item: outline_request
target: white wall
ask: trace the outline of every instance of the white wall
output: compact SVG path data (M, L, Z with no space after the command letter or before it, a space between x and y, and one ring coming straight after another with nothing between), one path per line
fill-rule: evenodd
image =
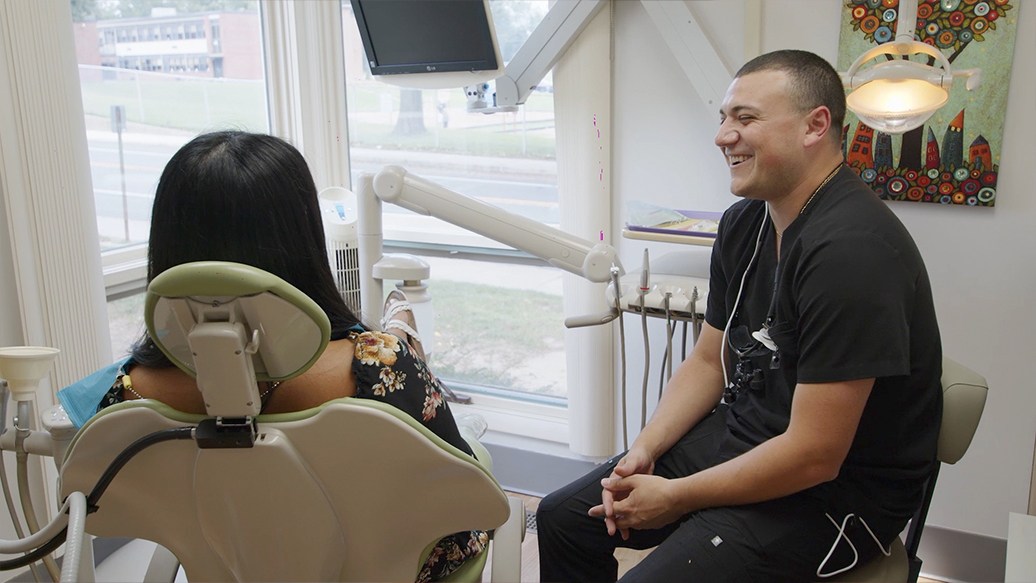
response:
M1036 52L1036 8L1014 1L1018 30L995 209L980 209L909 203L889 203L913 234L927 263L933 284L945 354L986 375L991 387L985 413L970 451L959 464L944 468L927 523L997 537L1006 538L1008 512L1026 512L1036 430L1036 391L1032 391L1032 330L1036 330L1036 311L1025 303L1036 290L1036 206L1028 173L1035 153L1031 140L1036 134L1036 71L1029 60ZM614 92L614 229L622 229L628 200L641 200L675 208L721 210L734 201L728 190L729 176L712 138L718 125L717 109L703 105L639 2L621 1L616 5ZM794 47L814 51L834 63L837 58L841 3L828 0L768 0L763 3L761 52ZM745 59L745 2L715 2L692 0L687 3L706 30L722 59L733 72ZM633 240L616 241L627 268L638 268L645 243ZM639 395L639 364L632 363L628 376ZM672 245L648 244L653 257L676 248ZM986 79L986 83L1008 83L1008 79ZM639 344L639 328L631 341Z

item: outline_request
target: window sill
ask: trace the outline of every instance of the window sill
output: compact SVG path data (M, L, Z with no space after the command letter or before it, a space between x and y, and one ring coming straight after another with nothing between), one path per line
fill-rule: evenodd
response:
M146 286L147 268L147 245L136 245L102 253L102 265L106 296L109 301L133 293L139 292Z
M467 413L480 415L486 420L488 428L487 435L491 435L493 439L508 441L519 440L526 438L545 442L562 447L567 452L568 436L568 421L567 408L552 405L524 402L513 399L488 395L475 394L471 404L450 404L451 409L455 416Z

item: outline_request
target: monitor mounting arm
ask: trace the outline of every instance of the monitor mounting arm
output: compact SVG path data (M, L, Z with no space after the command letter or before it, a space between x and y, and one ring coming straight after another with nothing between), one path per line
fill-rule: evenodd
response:
M495 78L495 92L490 92L489 82L464 87L468 102L468 111L485 113L508 112L516 111L518 105L524 104L527 98L588 23L607 2L603 0L557 0L523 45L505 67L503 76Z

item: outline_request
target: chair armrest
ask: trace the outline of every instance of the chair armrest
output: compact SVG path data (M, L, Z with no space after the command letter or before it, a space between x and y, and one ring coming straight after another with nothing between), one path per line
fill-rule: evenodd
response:
M964 455L973 439L983 411L988 391L988 384L984 377L948 358L944 358L942 379L943 393L943 414L938 443L938 458L942 463L955 464Z
M468 444L475 456L478 462L491 474L493 474L493 463L492 458L487 448L469 431L462 427L460 431L461 436Z
M510 509L510 515L508 519L502 526L495 530L492 545L491 581L508 582L521 581L521 545L525 535L525 513L523 500L515 497L508 497Z

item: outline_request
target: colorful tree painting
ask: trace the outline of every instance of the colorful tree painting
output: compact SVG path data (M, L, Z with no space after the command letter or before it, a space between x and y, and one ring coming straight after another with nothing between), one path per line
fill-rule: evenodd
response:
M990 207L995 203L999 153L1006 100L1006 87L1012 63L1015 24L1010 0L919 0L915 38L943 51L952 65L967 55L967 68L980 67L985 81L976 92L966 92L959 82L955 85L949 102L923 126L899 136L877 133L851 116L844 127L848 161L882 198ZM867 47L893 40L899 11L899 0L847 0L844 6L839 64L845 69ZM981 50L966 48L982 44ZM936 138L942 132L942 143Z

